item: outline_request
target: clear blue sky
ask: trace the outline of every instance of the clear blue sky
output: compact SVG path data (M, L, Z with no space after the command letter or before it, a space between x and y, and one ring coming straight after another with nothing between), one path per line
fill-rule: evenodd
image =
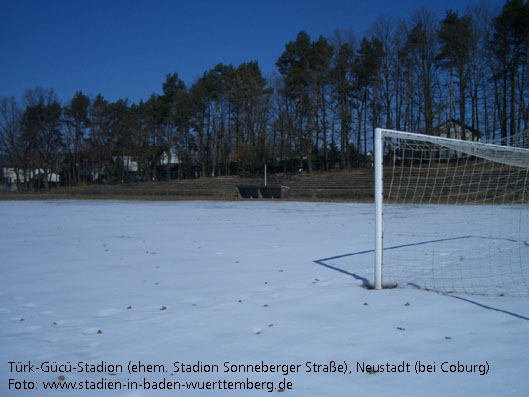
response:
M140 1L134 0L0 0L0 96L14 96L19 99L26 89L36 87L53 88L62 101L66 102L79 90L92 97L100 93L110 101L126 98L133 102L148 98L153 92L160 93L162 84L167 74L176 72L190 86L196 78L220 62L236 66L243 62L257 60L266 77L273 76L276 61L284 49L285 44L295 39L299 30L305 30L315 39L321 34L329 38L335 29L354 30L358 35L363 35L381 13L406 18L422 4L442 18L447 8L461 11L476 1L454 0L433 1L421 0L151 0ZM491 0L491 4L502 5L502 0Z

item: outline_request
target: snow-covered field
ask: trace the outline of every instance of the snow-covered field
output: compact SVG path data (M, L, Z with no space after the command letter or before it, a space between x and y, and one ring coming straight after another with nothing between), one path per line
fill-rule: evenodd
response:
M373 207L367 204L259 202L29 201L25 202L0 202L0 396L137 396L166 395L204 396L249 396L283 392L290 396L407 395L521 396L529 394L529 298L436 293L410 287L376 291L361 287L366 280L373 281L373 254L348 255L373 249ZM96 389L87 391L45 390L49 386ZM16 390L35 386L36 390Z

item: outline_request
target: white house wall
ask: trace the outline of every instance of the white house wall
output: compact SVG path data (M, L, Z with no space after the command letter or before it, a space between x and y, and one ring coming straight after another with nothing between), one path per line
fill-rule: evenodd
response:
M14 168L2 168L3 182L9 184L16 184L18 179L18 183L24 183L32 180L35 176L40 175L44 175L44 169L27 170L25 175L23 170L18 170L18 175ZM56 183L60 183L60 177L57 173L52 173L48 171L47 176L47 182Z

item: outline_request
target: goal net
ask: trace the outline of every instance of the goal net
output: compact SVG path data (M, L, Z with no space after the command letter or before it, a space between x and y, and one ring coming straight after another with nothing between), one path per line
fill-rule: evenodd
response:
M410 286L448 293L452 292L493 295L529 295L529 137L525 134L512 138L502 146L388 130L377 129L375 135L375 194L376 210L375 288L394 286Z

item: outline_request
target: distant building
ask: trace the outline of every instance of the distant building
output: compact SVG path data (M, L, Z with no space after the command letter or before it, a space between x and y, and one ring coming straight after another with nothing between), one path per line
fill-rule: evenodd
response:
M459 139L470 141L479 142L481 141L481 133L477 130L469 126L464 124L457 120L452 119L445 122L439 125L433 129L432 134L433 135L446 138Z
M439 125L432 130L432 135L444 138L456 139L475 142L481 142L481 133L477 130L460 122L460 121L452 119L445 122ZM459 159L462 155L461 151L450 149L441 149L438 153L439 158L449 160L454 160Z
M60 175L49 171L46 174L43 169L26 170L26 172L21 169L16 170L15 168L7 167L3 167L1 170L1 183L9 188L9 190L16 190L16 185L31 182L43 183L46 176L46 182L52 185L60 185Z
M128 172L138 172L138 162L134 160L133 160L131 156L123 155L119 156L113 156L114 163L115 162L121 162L121 164L124 170Z
M170 150L169 156L167 152L163 152L160 161L162 165L175 165L180 164L180 160L176 154L173 150Z

